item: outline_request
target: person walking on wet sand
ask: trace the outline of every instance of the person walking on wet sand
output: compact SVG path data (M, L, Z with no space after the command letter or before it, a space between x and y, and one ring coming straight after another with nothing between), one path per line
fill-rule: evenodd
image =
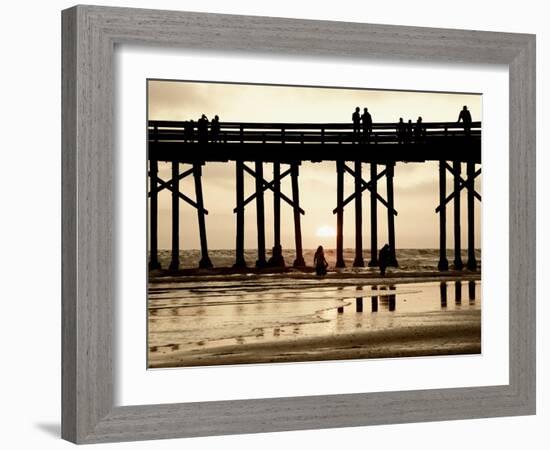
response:
M390 248L388 244L385 244L379 252L379 265L381 276L383 277L385 276L386 268L389 264L390 256Z
M352 114L353 128L353 141L354 143L358 142L360 138L361 128L361 121L360 108L356 106L354 113Z
M466 105L464 105L462 110L460 112L457 122L458 122L462 121L464 125L464 132L466 136L470 135L472 120L471 114Z
M363 140L368 143L372 132L372 119L371 115L368 111L368 108L365 107L362 115L361 116L362 125L363 131Z
M327 271L328 263L325 258L324 254L324 250L322 246L319 246L314 256L314 264L316 273L318 276L322 276L326 275Z

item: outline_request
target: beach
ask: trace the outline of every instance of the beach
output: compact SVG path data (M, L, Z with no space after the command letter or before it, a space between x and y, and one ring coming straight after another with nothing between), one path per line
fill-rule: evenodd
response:
M306 271L289 270L283 273L221 273L216 271L185 276L161 273L150 275L148 306L148 368L185 367L236 364L311 361L466 354L479 354L481 350L481 289L479 272L443 272L411 269L393 269L382 279L374 269L358 269L332 270L323 278Z

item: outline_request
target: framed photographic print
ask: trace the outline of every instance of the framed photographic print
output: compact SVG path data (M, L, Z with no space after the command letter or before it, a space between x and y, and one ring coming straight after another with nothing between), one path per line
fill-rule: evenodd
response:
M245 433L528 414L535 412L535 79L535 38L531 35L84 6L63 10L63 438L81 443Z

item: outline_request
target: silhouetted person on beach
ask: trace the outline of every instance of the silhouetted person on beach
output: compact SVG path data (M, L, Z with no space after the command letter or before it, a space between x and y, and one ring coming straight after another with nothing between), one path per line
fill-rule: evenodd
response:
M416 123L414 131L415 139L416 142L420 142L422 139L424 135L424 127L422 122L422 118L423 117L419 116Z
M372 132L372 119L371 115L368 111L368 108L365 107L362 115L361 116L362 125L363 131L363 138L365 142L369 142L370 136Z
M462 111L461 109L458 119L457 123L458 122L462 121L464 125L464 132L466 136L470 135L472 120L471 114L466 105L464 105Z
M360 108L356 106L354 113L352 114L353 128L354 142L360 141L359 140L359 139L361 131L361 121Z
M211 142L220 142L220 129L219 116L215 115L211 122Z
M284 268L285 266L285 262L282 253L282 249L281 245L275 245L272 249L272 255L268 261L267 264L268 267L277 267Z
M319 246L314 256L314 261L315 270L317 275L320 276L326 275L327 271L328 263L325 258L324 254L324 250L322 246Z
M379 265L381 276L383 277L385 276L386 268L389 264L390 260L390 248L388 244L385 244L379 252Z
M197 125L198 131L198 139L199 143L207 143L208 141L208 124L209 122L206 116L206 115L203 114L199 120Z
M194 138L194 127L195 125L193 120L189 120L191 121L185 121L184 124L184 142L193 142Z
M400 118L398 124L397 122L396 130L398 141L400 144L404 143L405 139L406 131L406 126L404 122L403 123L403 118Z

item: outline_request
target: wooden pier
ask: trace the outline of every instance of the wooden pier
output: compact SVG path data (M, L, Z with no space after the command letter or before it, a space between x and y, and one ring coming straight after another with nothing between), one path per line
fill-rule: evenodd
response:
M209 162L235 163L236 258L234 268L246 268L244 253L244 222L245 206L256 201L257 254L256 267L265 267L267 263L265 232L265 192L270 191L273 196L273 212L274 248L281 248L280 217L282 202L293 209L295 240L294 267L304 267L301 227L301 217L305 212L300 203L299 186L299 170L302 162L334 161L336 172L336 205L332 212L336 215L336 267L344 267L343 248L344 208L353 201L355 213L355 267L363 267L363 192L370 191L370 266L378 266L378 203L386 208L390 257L389 265L397 267L395 232L395 219L398 214L394 199L394 168L397 163L418 163L436 160L439 164L439 200L435 211L440 216L440 257L438 267L442 272L450 269L446 255L447 243L446 220L447 204L453 201L454 270L462 270L460 227L460 193L465 188L467 192L468 259L465 268L476 271L474 213L475 198L481 201L481 195L475 191L474 180L481 172L481 122L475 122L467 129L460 123L423 123L421 131L399 131L396 123L375 123L367 136L354 132L353 124L283 123L220 123L220 129L216 136L199 136L195 125L173 121L149 121L148 128L150 243L150 269L159 269L158 252L158 193L166 188L172 193L172 258L169 270L179 270L179 208L181 200L196 209L199 227L201 251L200 268L212 268L208 252L206 225L207 210L203 202L202 167ZM180 181L189 175L194 177L195 199L180 191ZM163 180L158 177L158 161L171 163L171 180ZM245 199L244 175L254 177L255 191ZM353 177L355 190L348 196L343 195L345 175ZM291 178L291 199L281 192L281 181L287 177ZM378 182L386 178L386 199L378 193ZM273 177L269 181L264 174L265 165L272 165ZM453 190L447 195L447 172L453 177ZM466 178L461 177L463 165L466 169Z

